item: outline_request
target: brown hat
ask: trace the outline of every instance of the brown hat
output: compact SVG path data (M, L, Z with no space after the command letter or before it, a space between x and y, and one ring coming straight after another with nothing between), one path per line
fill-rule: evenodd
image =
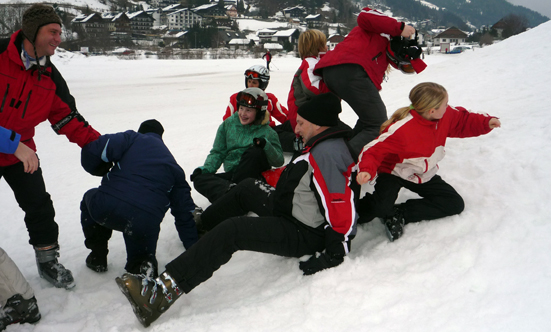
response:
M337 126L339 123L339 119L338 115L342 110L340 99L332 93L324 93L313 97L299 107L297 112L301 117L314 124L321 126Z
M37 33L40 27L48 24L55 23L59 24L61 27L62 22L59 16L55 13L54 8L48 5L40 4L35 4L30 7L23 13L22 22L22 31L25 37L32 43L34 43L36 38Z

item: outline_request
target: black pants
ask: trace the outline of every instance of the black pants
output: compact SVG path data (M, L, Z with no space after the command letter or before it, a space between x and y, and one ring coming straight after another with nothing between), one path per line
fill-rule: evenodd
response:
M377 178L373 194L366 194L363 198L359 200L357 209L360 217L360 223L368 222L377 217L383 218L392 214L393 207L398 196L399 192L402 187L416 193L422 197L421 199L411 199L400 205L405 209L405 223L418 222L424 220L432 220L441 218L452 215L461 213L464 208L464 201L454 188L444 181L440 176L436 175L428 182L421 184L416 184L393 175L385 173L380 173Z
M153 215L134 206L102 192L95 188L86 192L81 203L81 222L85 239L85 246L99 255L107 255L108 243L113 230L122 232L125 243L127 255L127 262L124 269L131 273L139 273L142 262L149 261L156 267L158 266L156 258L156 249L160 228L161 220Z
M197 175L193 181L194 187L197 191L208 199L212 203L224 195L229 189L232 184L236 184L248 178L262 179L261 173L271 168L270 167L266 154L263 149L259 148L253 146L246 150L242 156L238 165L231 172L221 173L210 173Z
M30 174L24 172L24 166L22 161L10 166L0 167L0 178L4 177L6 181L13 191L16 200L25 214L24 220L30 237L29 243L34 246L42 246L57 243L59 231L58 226L54 219L55 212L51 198L46 189L40 166L34 173Z
M358 116L358 120L353 130L354 136L350 141L350 145L354 153L358 155L366 144L370 142L379 135L380 126L388 119L385 105L380 96L379 92L361 65L353 64L342 64L323 68L323 79L330 90L342 99L346 101Z
M323 250L325 246L325 239L323 226L315 229L297 222L293 222L281 217L237 217L226 220L209 232L188 250L175 259L166 266L167 272L173 277L184 292L188 293L197 286L210 278L215 271L228 262L236 251L242 250L266 253L287 257L300 257L304 255L312 255Z
M255 212L259 217L272 216L272 204L271 195L276 189L268 185L263 181L250 178L241 182L233 188L225 195L210 205L201 215L202 230L209 231L225 220L233 217L242 216L250 212Z

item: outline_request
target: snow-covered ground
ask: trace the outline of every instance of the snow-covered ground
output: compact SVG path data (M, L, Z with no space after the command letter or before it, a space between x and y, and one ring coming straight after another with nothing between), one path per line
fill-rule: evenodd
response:
M496 45L456 55L433 54L425 58L428 68L420 75L409 76L393 71L381 92L389 112L408 104L408 92L418 82L434 81L447 87L451 104L499 116L503 127L479 138L449 139L447 147L448 155L440 165L439 174L462 194L466 203L466 210L460 215L434 221L406 225L404 237L393 243L388 241L379 221L361 226L352 246L352 252L341 266L307 277L302 275L297 260L250 252L239 252L209 280L176 302L148 331L489 331L551 331L551 291L551 111L551 69L547 57L551 50L551 21ZM67 81L82 114L102 134L137 128L144 119L156 118L165 125L164 140L188 174L203 162L210 149L230 95L243 88L243 72L248 66L265 63L260 59L214 60L122 60L104 57L57 57L53 59ZM56 136L46 122L37 128L36 140L48 190L53 198L60 227L61 262L73 271L77 284L73 290L56 289L38 276L22 213L5 181L0 181L0 204L2 233L0 244L16 262L34 289L43 317L38 324L9 326L6 331L144 331L113 279L123 273L125 251L121 234L115 233L110 242L109 271L100 275L86 268L84 262L87 255L79 220L79 203L84 192L101 182L80 168L80 149L62 136ZM269 89L285 103L292 76L301 61L296 58L274 58ZM158 247L158 259L162 267L184 250L173 225L173 216L166 214ZM341 119L352 125L357 117L346 104ZM197 205L206 207L209 201L193 191ZM414 196L410 193L402 192L400 201Z

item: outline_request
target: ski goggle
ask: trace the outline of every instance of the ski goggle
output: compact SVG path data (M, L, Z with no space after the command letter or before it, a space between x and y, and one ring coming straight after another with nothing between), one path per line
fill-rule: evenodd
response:
M251 70L247 70L245 73L245 77L247 78L256 79L260 79L261 74L260 74L257 72Z
M242 106L255 108L259 108L263 106L267 106L269 101L265 101L261 99L257 99L253 96L249 94L241 92L239 92L236 99L237 99L237 104ZM263 97L258 97L261 98Z
M387 56L388 58L391 62L393 67L401 71L402 73L407 74L414 74L416 73L411 63L411 62L400 60L397 59L391 52L387 51Z

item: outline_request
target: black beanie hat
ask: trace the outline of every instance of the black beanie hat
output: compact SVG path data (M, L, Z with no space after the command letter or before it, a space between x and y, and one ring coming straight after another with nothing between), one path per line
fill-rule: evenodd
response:
M342 111L340 99L332 93L326 93L315 96L299 107L297 113L306 120L314 124L321 126L337 126L339 123L339 119L338 114Z
M151 132L159 135L162 137L163 132L164 134L164 129L160 122L154 119L149 120L145 121L139 126L138 132L143 134Z
M34 44L38 30L41 27L48 24L55 23L59 24L61 27L62 22L59 16L55 12L54 8L48 5L42 4L35 4L30 7L23 13L22 22L22 31L25 36L30 42Z

